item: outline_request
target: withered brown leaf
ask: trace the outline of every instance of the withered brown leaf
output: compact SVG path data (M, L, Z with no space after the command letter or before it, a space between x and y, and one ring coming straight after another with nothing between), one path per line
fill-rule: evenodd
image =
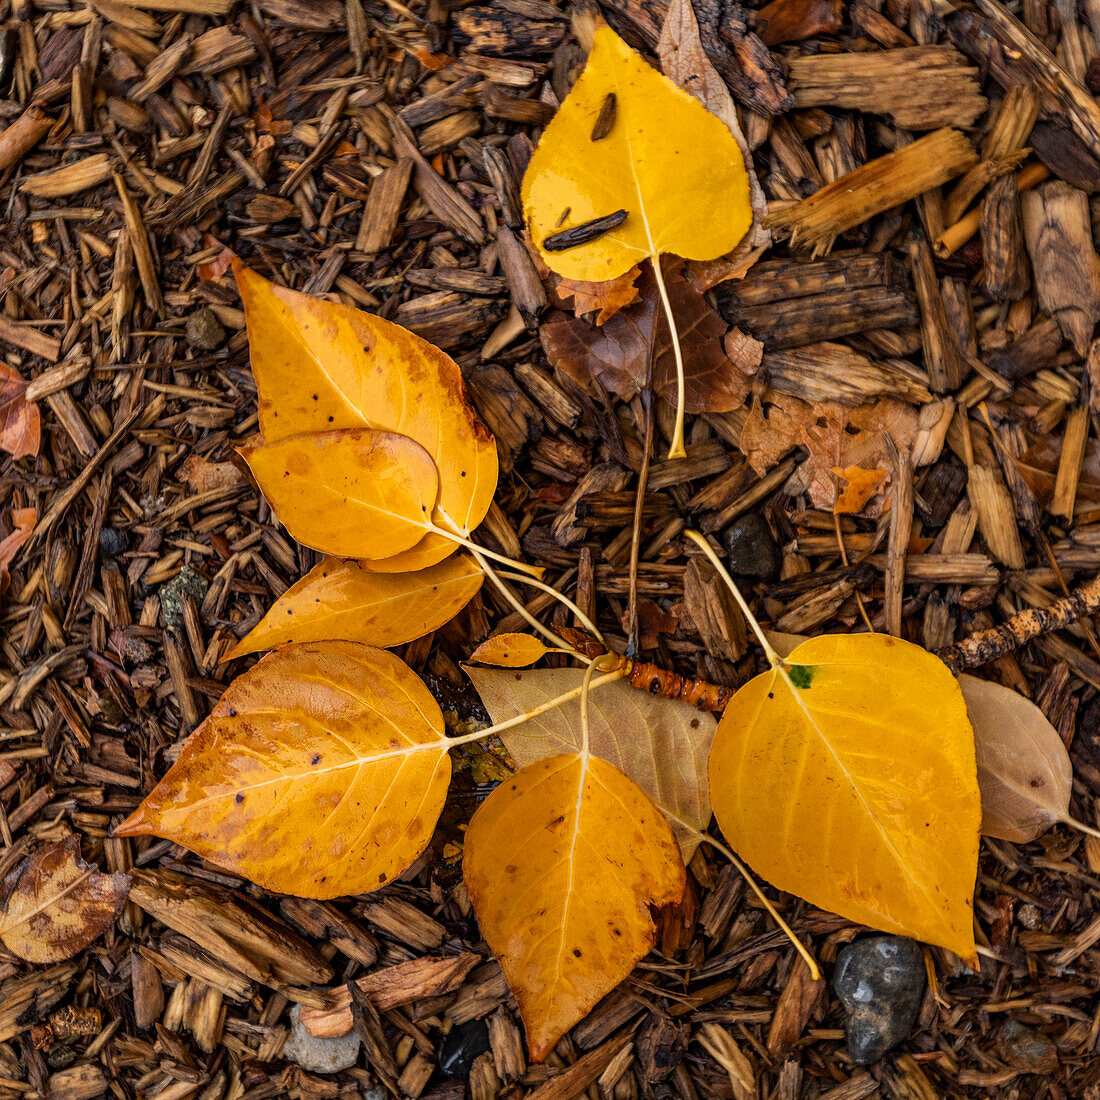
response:
M25 401L25 394L29 384L8 364L0 363L0 449L8 451L15 459L37 456L41 443L41 421L38 405Z
M104 874L80 857L80 837L70 836L63 841L41 848L18 864L4 880L5 905L0 917L0 938L8 950L31 963L53 963L72 957L103 933L116 919L128 896L131 878L123 873Z
M646 388L651 360L653 389L665 400L676 402L676 370L669 330L660 305L656 281L648 268L639 279L640 301L619 311L599 327L561 313L551 314L539 330L543 345L551 362L583 386L593 380L610 392L628 400ZM731 362L722 342L729 326L710 306L704 294L685 277L683 261L665 261L663 271L677 324L686 372L685 410L692 414L729 411L740 406L749 394L750 378L739 363Z

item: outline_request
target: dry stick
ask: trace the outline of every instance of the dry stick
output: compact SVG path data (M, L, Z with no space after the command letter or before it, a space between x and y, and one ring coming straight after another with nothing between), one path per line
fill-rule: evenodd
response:
M640 648L637 599L637 574L639 558L643 511L649 475L655 419L655 405L652 393L647 387L641 398L646 408L646 427L642 460L636 491L629 564L628 627L627 657L632 660ZM652 350L649 364L652 375Z

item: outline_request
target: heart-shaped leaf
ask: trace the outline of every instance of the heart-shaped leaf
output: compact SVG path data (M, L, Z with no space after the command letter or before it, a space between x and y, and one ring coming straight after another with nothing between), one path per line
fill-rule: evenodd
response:
M692 97L654 69L607 26L599 27L585 68L543 134L523 180L523 199L532 239L550 268L567 278L598 281L613 279L644 259L669 252L688 259L709 260L732 250L752 223L748 178L740 149L729 129ZM623 210L626 216L620 224L590 241L559 250L553 247L555 235Z
M297 541L326 553L363 559L382 558L416 545L422 537L437 496L438 480L435 466L428 452L412 439L389 432L356 429L298 434L273 443L240 448L242 454L278 518Z
M397 325L346 306L278 287L237 262L233 265L246 314L251 363L259 395L260 430L267 444L306 432L366 427L399 433L421 443L438 467L440 485L434 521L446 531L448 518L465 532L479 525L493 499L499 470L494 439L468 404L459 366L444 352ZM371 561L372 570L393 572L417 570L437 563L456 549L451 540L429 533L410 551L389 550L393 557Z
M541 1062L552 1050L558 1039L626 976L653 945L657 934L650 908L679 902L685 886L685 872L675 839L663 817L638 786L607 762L586 753L568 753L535 762L498 786L476 813L467 832L463 868L464 880L486 941L497 957L521 1010L532 1061Z
M427 846L445 799L451 771L441 710L421 680L401 660L383 650L347 641L290 645L267 656L232 682L210 715L185 743L176 763L131 816L115 832L121 836L152 834L164 837L272 891L322 899L372 891L404 870Z
M1000 684L964 674L957 677L974 730L978 780L981 793L983 834L1017 843L1029 843L1057 822L1075 824L1068 814L1072 788L1072 765L1063 740L1039 708L1024 696Z
M4 882L6 899L0 915L0 938L7 949L26 961L40 964L60 961L76 955L105 931L113 923L125 903L130 887L130 876L121 873L104 874L81 858L79 837L71 836L62 841L39 849L15 867Z
M944 664L922 648L883 634L823 635L798 645L783 668L760 674L737 692L719 723L710 758L710 789L716 819L733 848L767 881L822 908L882 930L913 937L948 948L967 959L975 958L972 909L981 814L973 736L961 690Z
M385 648L411 641L448 623L480 589L485 574L471 557L462 553L420 571L393 574L370 572L355 561L326 557L276 601L261 621L222 659L227 660L293 642L340 640L353 641Z
M712 814L706 776L707 760L717 725L716 719L685 704L643 693L618 680L593 691L589 699L590 750L626 774L667 815L687 862L699 843L695 830L707 829ZM574 668L544 669L515 673L463 666L495 724L531 711L581 686L584 670ZM522 767L542 758L580 749L580 699L574 699L534 717L500 734L515 762Z

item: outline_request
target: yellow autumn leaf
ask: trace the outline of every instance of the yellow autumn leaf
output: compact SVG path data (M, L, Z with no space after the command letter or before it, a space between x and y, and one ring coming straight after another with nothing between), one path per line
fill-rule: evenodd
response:
M470 659L481 664L506 668L522 668L534 664L550 651L540 640L532 635L519 633L505 633L489 638L478 646L471 655Z
M246 315L252 371L257 384L260 429L266 444L307 432L364 427L400 433L423 445L439 470L439 493L432 519L439 528L450 531L450 520L464 533L478 526L492 501L499 473L495 440L468 403L459 366L447 354L402 327L356 309L277 286L236 261L234 270ZM434 564L455 551L455 543L438 534L429 532L409 551L394 547L389 558L371 559L371 570L391 572L417 570Z
M606 761L582 751L538 760L498 786L475 815L466 834L463 877L484 938L498 960L520 1008L532 1061L544 1061L559 1038L629 974L655 943L656 933L651 908L679 902L687 881L678 846L666 821L637 785Z
M466 554L457 554L425 569L406 573L381 573L369 571L356 561L327 556L275 602L260 622L222 660L228 660L288 643L340 639L386 648L408 642L448 623L480 589L485 576L475 561Z
M403 871L428 845L446 797L451 769L441 709L422 681L398 658L384 650L348 642L328 642L286 646L268 655L232 682L211 713L185 743L175 764L135 811L115 831L115 836L158 835L272 891L319 899L370 892Z
M742 154L730 130L696 100L652 67L607 26L599 26L585 69L545 130L523 180L523 200L532 238L547 264L561 276L594 282L616 278L638 262L667 252L692 260L711 260L732 250L752 223L748 178ZM546 246L547 237L625 209L623 223L590 242L559 250Z
M429 452L411 439L388 432L352 429L340 431L303 433L274 442L240 448L263 493L284 526L298 542L328 554L366 559L382 558L418 544L437 497L438 476Z
M710 759L711 798L718 824L734 848L765 880L818 906L884 931L911 936L975 959L972 906L981 815L973 734L962 693L946 666L926 650L886 634L824 635L798 645L784 664L756 677L736 693L719 724Z

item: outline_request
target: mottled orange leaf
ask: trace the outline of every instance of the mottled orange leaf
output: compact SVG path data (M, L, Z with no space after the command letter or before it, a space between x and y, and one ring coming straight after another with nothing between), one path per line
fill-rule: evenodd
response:
M15 866L4 881L2 888L5 898L0 917L0 940L8 950L26 961L39 964L58 962L76 955L105 931L114 922L126 901L130 886L130 876L121 873L104 874L81 858L79 836L70 836L63 841L40 848Z
M386 651L346 641L289 645L267 656L232 682L210 715L186 741L174 766L114 835L155 835L163 837L272 891L315 899L370 892L402 872L427 846L444 803L451 771L442 713L424 684L402 661Z
M7 569L20 549L25 544L32 534L37 521L37 513L35 508L13 508L11 514L12 521L15 529L0 542L0 576L6 576Z
M341 431L310 432L239 449L280 521L297 541L326 553L364 559L385 557L409 548L419 542L436 499L438 483L435 465L425 449L406 436L366 429L349 429Z
M229 488L245 483L247 479L239 466L232 462L212 462L197 454L190 454L178 467L178 477L197 493L203 493L216 489Z
M369 571L356 562L327 556L276 601L261 621L222 659L227 660L288 643L342 639L386 648L410 641L447 624L480 589L484 576L478 564L466 554L457 554L421 571L388 574Z
M884 469L864 469L858 466L850 466L845 468L833 468L833 472L844 484L833 507L833 514L852 514L860 512L881 486L886 474Z
M490 638L480 644L471 655L470 660L485 665L508 668L520 668L529 666L534 664L549 652L544 643L532 635L519 633L503 633Z
M641 272L639 267L635 266L616 278L598 282L587 282L563 277L558 279L555 289L557 297L562 300L563 306L571 307L575 316L580 317L592 312L599 311L594 321L598 325L602 325L620 310L638 300L640 292L636 284Z
M41 419L37 404L25 402L27 385L18 372L5 363L0 362L0 448L9 452L15 459L37 456L41 445Z
M465 532L479 525L493 499L498 473L496 444L467 401L459 366L442 351L399 326L341 304L315 298L271 284L239 263L233 265L246 314L252 368L258 389L260 431L268 444L302 433L364 427L405 435L425 447L439 471L439 491L432 520L446 531L452 522ZM391 572L417 570L437 563L455 550L455 542L429 532L409 551L390 550L391 557L372 558L370 569Z
M212 260L196 265L196 274L201 280L208 281L219 279L229 271L236 256L235 252L227 246L222 245L220 241L210 233L205 233L203 240L205 248L218 248L219 250Z
M605 761L581 751L538 760L498 786L474 816L466 835L463 876L484 938L497 957L520 1008L532 1061L540 1062L550 1054L559 1038L623 980L652 947L657 936L651 908L679 902L685 888L685 873L677 843L660 812L631 780Z

